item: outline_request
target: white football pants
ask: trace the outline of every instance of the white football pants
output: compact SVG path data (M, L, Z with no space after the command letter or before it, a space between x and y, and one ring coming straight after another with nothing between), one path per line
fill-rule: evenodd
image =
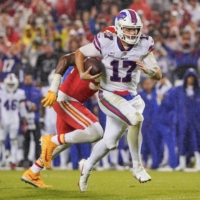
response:
M106 126L103 139L109 150L117 147L119 139L120 139L125 132L126 129L130 126L135 126L142 122L143 120L143 115L142 115L145 105L145 104L140 95L138 95L134 98L132 100L128 101L124 98L111 92L105 91L103 89L103 99L99 101L99 105L102 110L107 116L106 122Z

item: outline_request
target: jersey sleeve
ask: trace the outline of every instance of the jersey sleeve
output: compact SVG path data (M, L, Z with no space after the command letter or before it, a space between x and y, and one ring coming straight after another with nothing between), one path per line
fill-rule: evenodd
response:
M93 42L84 46L82 46L79 50L85 55L83 56L90 57L102 57L102 49L101 51L102 45L102 40L101 42L102 34L100 33L98 34L94 37L94 38Z
M148 52L146 53L149 53L153 51L154 47L154 41L152 37L150 35L149 37L149 41L148 39L147 46Z
M89 57L102 57L102 56L99 50L97 50L97 49L94 45L93 43L90 43L86 45L79 48L79 49L83 54L84 56Z
M106 31L107 32L101 32L94 37L93 43L95 47L100 53L102 55L106 52L107 52L108 47L110 46L114 39L115 35L114 33Z
M150 36L143 35L142 34L141 39L145 41L144 44L143 48L144 54L143 61L146 66L150 68L158 67L158 64L155 58L153 53L154 45L154 41L152 37Z
M145 56L149 53L153 51L154 47L154 41L152 37L147 35L141 35L140 39L142 43L143 48L142 52L143 50L143 55Z
M113 42L114 38L114 34L110 33L103 33L101 32L95 36L93 42L80 48L79 50L85 55L83 56L90 57L103 57L107 52L109 45Z
M101 33L97 34L94 38L93 43L95 47L99 52L101 54L102 54L101 47L101 42L102 44L101 39Z

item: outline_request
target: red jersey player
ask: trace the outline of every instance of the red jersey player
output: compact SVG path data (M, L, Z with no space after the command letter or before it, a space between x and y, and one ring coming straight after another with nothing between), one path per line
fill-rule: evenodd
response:
M74 66L75 64L75 57L74 53L63 56L62 58L61 58L55 71L53 79L51 83L50 89L45 97L42 102L46 106L53 106L57 114L56 129L57 127L57 135L48 135L42 136L41 140L42 146L42 154L40 158L29 169L24 172L21 178L24 181L36 187L46 188L51 186L44 184L40 177L40 172L44 166L48 169L51 167L51 163L52 159L56 157L60 152L72 145L70 144L77 143L94 142L102 138L103 134L103 130L96 117L85 107L82 104L87 101L90 97L94 95L99 88L99 83L96 79L92 81L85 81L81 80L78 71L76 67L73 69L64 82L60 85L62 77L69 66ZM101 75L94 75L94 78L97 78ZM90 71L90 67L89 69L86 71Z

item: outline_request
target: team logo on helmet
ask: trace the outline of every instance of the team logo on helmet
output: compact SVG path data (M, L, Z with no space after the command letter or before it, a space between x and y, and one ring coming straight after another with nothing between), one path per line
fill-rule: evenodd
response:
M118 20L123 19L127 16L126 12L122 12L118 13L118 15L116 17Z

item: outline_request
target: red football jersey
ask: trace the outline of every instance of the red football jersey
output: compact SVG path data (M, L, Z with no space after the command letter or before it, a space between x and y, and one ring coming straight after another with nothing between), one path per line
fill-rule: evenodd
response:
M94 81L96 80L87 81L81 80L80 77L79 73L76 67L74 67L74 68L70 73L63 83L61 85L59 89L64 93L69 96L72 97L82 103L86 102L86 101L96 93L99 88L99 82Z

